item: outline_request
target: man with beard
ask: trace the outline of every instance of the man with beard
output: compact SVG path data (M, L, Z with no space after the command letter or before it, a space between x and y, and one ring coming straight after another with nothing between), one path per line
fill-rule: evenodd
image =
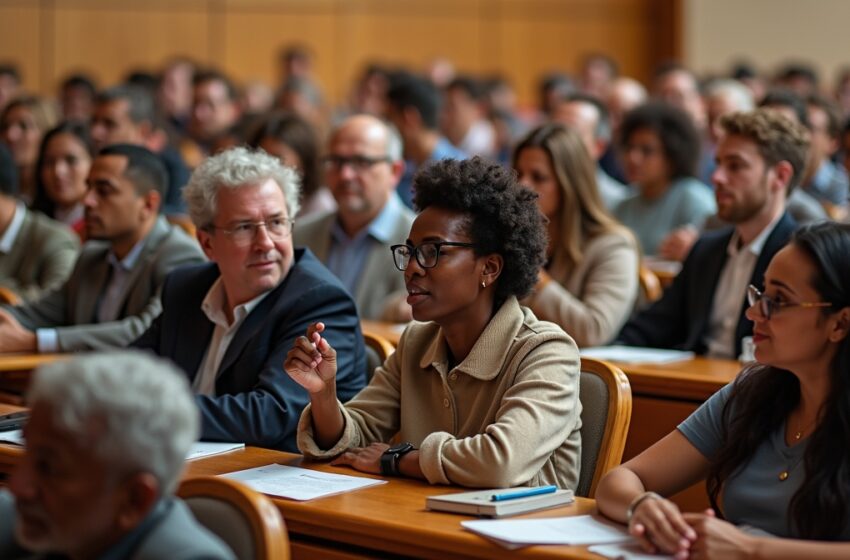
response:
M397 133L373 116L357 115L347 119L332 134L325 162L327 184L336 199L338 210L313 217L295 227L295 244L309 247L324 264L338 277L353 296L361 315L365 319L396 321L409 321L411 317L403 276L395 268L390 250L391 245L405 242L415 215L404 206L395 190L404 169L402 158L402 143Z
M735 113L723 117L720 122L724 133L717 147L717 167L712 175L719 217L734 226L704 234L697 242L684 262L682 270L661 298L626 324L618 337L618 342L629 345L681 349L720 358L735 358L741 353L741 340L752 333L752 322L745 318L747 285L751 284L763 289L763 273L774 253L785 245L797 225L785 210L787 196L798 183L805 167L809 140L804 128L777 112L761 109L751 113Z
M67 281L37 300L20 306L0 308L0 352L68 352L124 346L139 336L161 311L159 291L167 273L181 265L203 261L203 255L196 242L158 215L167 179L165 169L157 156L143 147L119 144L104 148L94 160L88 178L89 187L84 199L86 235L89 240L83 248Z

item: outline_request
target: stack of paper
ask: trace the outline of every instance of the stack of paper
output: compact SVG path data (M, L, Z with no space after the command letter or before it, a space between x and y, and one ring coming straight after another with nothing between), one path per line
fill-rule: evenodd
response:
M245 443L225 442L210 442L198 441L193 444L186 458L188 460L196 459L224 453L236 450L244 449Z
M591 515L579 516L510 520L477 520L460 522L465 529L488 538L508 548L538 544L569 545L584 545L629 543L634 541L623 526Z
M620 346L608 346L592 347L580 349L581 356L609 361L634 364L638 363L655 364L661 364L692 359L694 358L694 352L640 347Z
M251 469L225 474L220 476L240 481L246 484L261 493L302 501L323 497L386 483L386 481L362 477L334 474L276 464L272 464Z

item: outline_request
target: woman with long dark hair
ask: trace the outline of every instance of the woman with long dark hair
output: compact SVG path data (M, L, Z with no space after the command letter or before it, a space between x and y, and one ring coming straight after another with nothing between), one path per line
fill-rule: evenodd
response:
M843 558L850 557L850 542L850 349L850 225L829 222L801 229L787 246L775 255L765 274L765 288L750 286L748 317L753 321L756 364L747 367L736 380L713 396L672 433L630 461L607 474L596 493L600 511L612 519L629 524L630 531L648 549L677 554L677 558ZM713 508L703 513L681 513L675 504L662 497L673 494L705 478Z

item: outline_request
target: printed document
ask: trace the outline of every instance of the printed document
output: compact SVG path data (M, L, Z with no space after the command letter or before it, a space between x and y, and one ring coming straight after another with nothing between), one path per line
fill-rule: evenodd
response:
M306 469L275 464L250 469L221 475L220 476L243 482L258 492L299 501L305 501L386 483L388 481L361 477L327 473Z

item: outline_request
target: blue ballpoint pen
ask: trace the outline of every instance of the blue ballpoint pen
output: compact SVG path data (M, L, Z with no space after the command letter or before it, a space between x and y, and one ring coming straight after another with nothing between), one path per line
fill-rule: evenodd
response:
M506 492L499 494L493 494L490 499L492 501L503 501L539 495L553 493L557 491L557 486L553 485L536 487Z

